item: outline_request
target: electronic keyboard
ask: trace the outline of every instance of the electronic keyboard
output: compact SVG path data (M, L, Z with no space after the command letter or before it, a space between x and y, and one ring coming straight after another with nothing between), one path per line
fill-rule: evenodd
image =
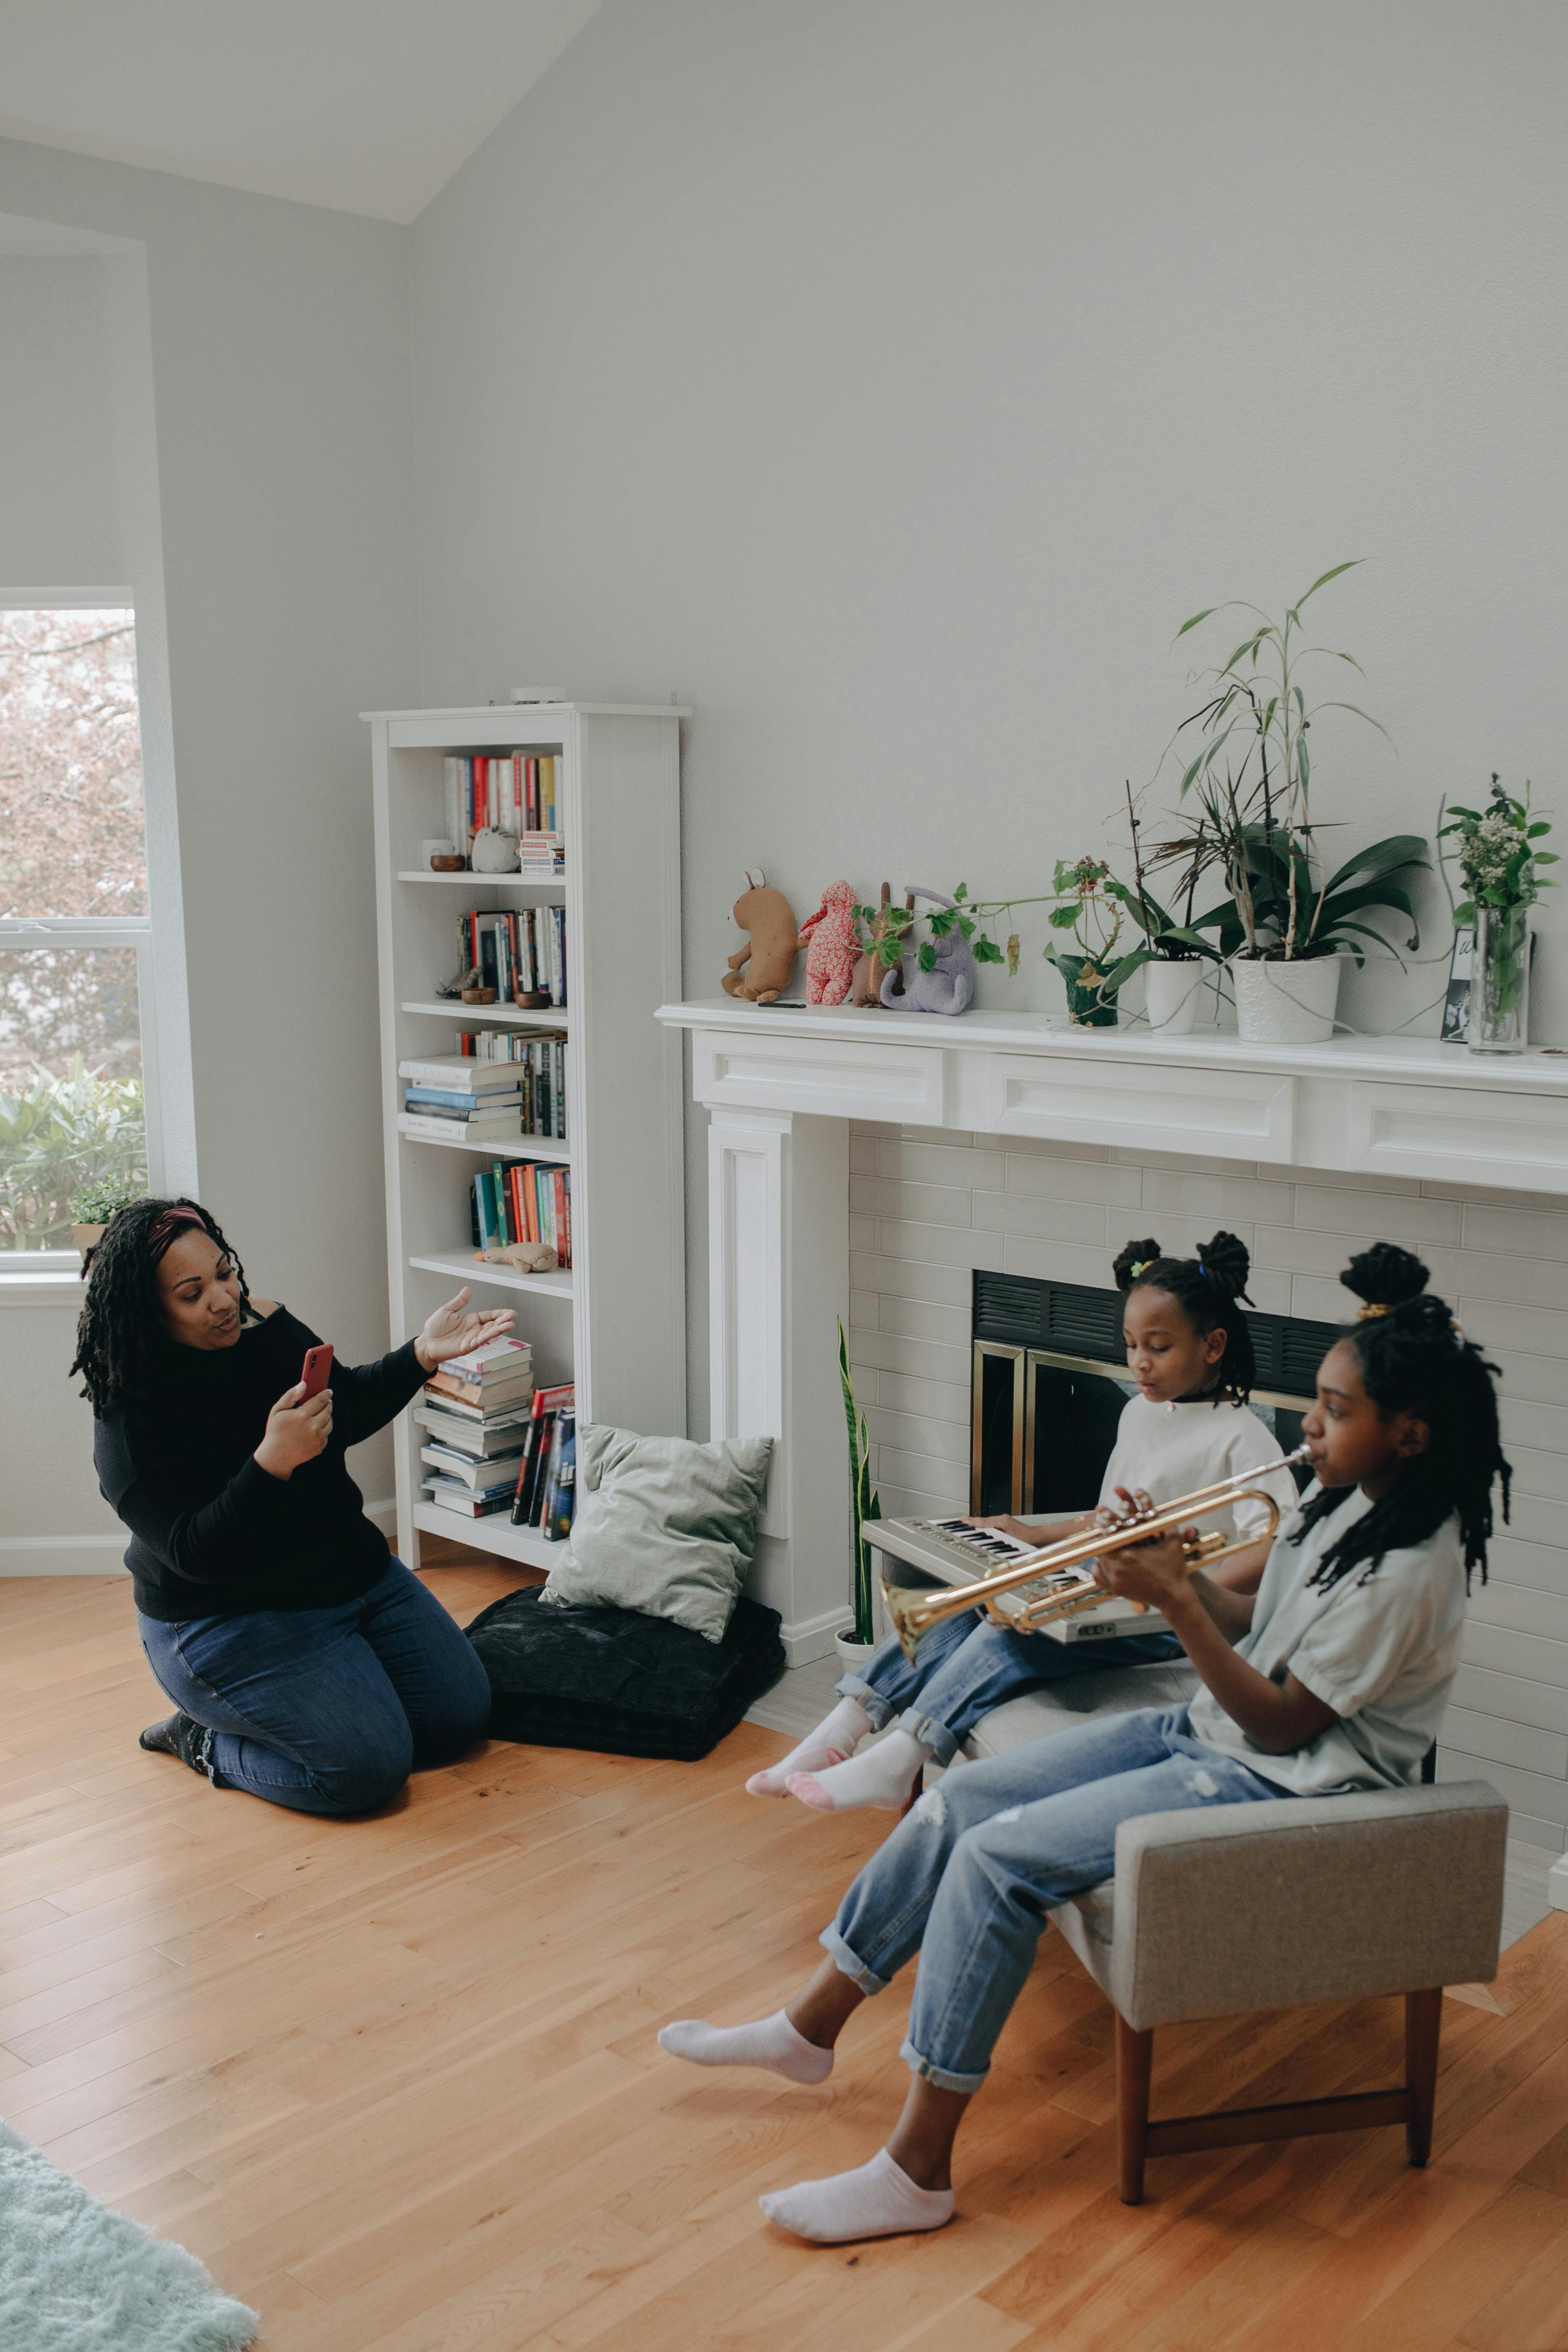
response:
M863 1535L871 1548L942 1584L957 1586L988 1576L1040 1547L1027 1545L996 1528L976 1528L963 1517L939 1519L873 1519L863 1522ZM1042 1636L1065 1643L1159 1633L1171 1630L1161 1613L1110 1594L1104 1601L1034 1629ZM994 1597L994 1606L1004 1617L1014 1617L1021 1606L1060 1585L1078 1580L1082 1566L1042 1575ZM918 1581L889 1576L889 1581Z

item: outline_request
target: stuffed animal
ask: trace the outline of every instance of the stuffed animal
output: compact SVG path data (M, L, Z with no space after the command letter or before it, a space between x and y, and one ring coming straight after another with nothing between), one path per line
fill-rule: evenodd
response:
M747 869L749 889L733 904L733 920L750 935L745 944L731 955L721 984L727 993L758 1003L773 1003L790 983L799 946L798 926L787 900L781 891L765 887L763 871Z
M808 1004L837 1005L848 997L860 951L853 915L857 894L847 880L828 885L817 912L801 925L798 945L807 950L806 992Z
M475 834L472 844L471 866L475 873L502 873L516 872L520 865L520 847L516 838L495 829L484 828Z
M850 1003L857 1007L874 1008L879 1003L879 986L885 968L875 953L875 945L885 936L890 897L890 887L885 880L880 887L879 912L870 926L870 936L873 945L859 953L856 963L850 991Z
M555 1271L558 1265L557 1253L552 1246L540 1243L521 1242L505 1245L492 1244L475 1254L478 1262L505 1263L522 1274L537 1274Z
M928 971L916 961L906 986L901 965L889 970L881 985L880 1002L889 1009L947 1014L962 1013L973 998L975 986L975 964L968 941L956 928L948 934L932 940L936 964ZM905 886L905 907L911 909L917 897L951 908L956 903L952 898L920 886Z

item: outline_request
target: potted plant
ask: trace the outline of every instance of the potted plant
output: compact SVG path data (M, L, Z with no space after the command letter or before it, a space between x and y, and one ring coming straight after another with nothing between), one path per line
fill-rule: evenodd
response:
M847 1669L862 1665L876 1645L874 1608L875 1590L871 1548L863 1532L867 1521L881 1517L879 1496L870 1479L868 1434L864 1414L858 1412L853 1391L846 1332L841 1320L838 1326L838 1365L848 1440L852 1549L852 1624L848 1632L836 1634L836 1647Z
M89 1251L96 1246L114 1213L141 1197L143 1189L118 1177L104 1177L89 1183L72 1195L69 1204L72 1239L85 1264Z
M1329 874L1318 850L1310 803L1311 760L1307 738L1315 717L1323 709L1341 709L1387 732L1357 706L1335 699L1308 703L1301 677L1306 663L1331 657L1360 669L1349 654L1302 643L1301 611L1310 595L1353 566L1346 562L1321 574L1278 623L1247 604L1258 622L1215 672L1216 692L1184 725L1199 726L1203 745L1183 773L1180 796L1194 795L1200 814L1190 835L1162 846L1158 857L1186 857L1190 880L1212 866L1223 872L1231 898L1202 918L1231 966L1240 1034L1256 1042L1314 1042L1332 1032L1342 958L1364 961L1366 940L1397 954L1387 936L1365 918L1394 911L1408 921L1413 950L1420 940L1406 884L1428 865L1422 837L1399 835L1370 845ZM1207 607L1183 623L1178 638L1220 612L1236 605Z
M1223 966L1224 956L1192 914L1197 875L1183 877L1187 899L1184 916L1170 914L1148 887L1140 837L1143 824L1134 811L1130 784L1126 788L1135 882L1131 888L1108 872L1101 887L1121 905L1143 939L1105 978L1103 993L1114 996L1137 969L1145 971L1145 1013L1152 1031L1166 1035L1187 1034L1194 1024L1205 969Z
M1075 1025L1113 1026L1119 1020L1115 950L1125 924L1118 893L1104 887L1112 880L1108 864L1086 856L1072 864L1057 860L1052 895L1058 901L1047 919L1053 930L1070 932L1077 945L1071 952L1049 941L1043 951L1061 973L1066 986L1070 1024Z
M1552 887L1552 878L1537 874L1539 865L1558 863L1556 854L1534 846L1552 828L1547 820L1531 818L1529 779L1521 800L1506 793L1494 772L1489 805L1481 812L1452 803L1447 824L1439 823L1437 840L1458 836L1457 856L1468 897L1453 909L1456 927L1474 926L1475 938L1468 1013L1468 1048L1479 1053L1518 1053L1527 1046L1531 945L1528 911L1542 887Z

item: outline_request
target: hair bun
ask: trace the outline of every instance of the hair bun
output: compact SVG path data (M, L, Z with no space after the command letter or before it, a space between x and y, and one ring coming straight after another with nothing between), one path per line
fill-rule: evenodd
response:
M1124 1293L1130 1291L1133 1282L1144 1266L1161 1258L1163 1254L1158 1242L1152 1238L1129 1241L1117 1255L1111 1266L1116 1286Z
M1353 1256L1340 1278L1343 1286L1371 1307L1392 1308L1418 1297L1426 1289L1429 1270L1414 1254L1395 1244L1379 1242L1370 1250ZM1447 1308L1441 1308L1443 1318L1447 1320Z
M1244 1297L1250 1270L1249 1252L1238 1237L1223 1230L1216 1233L1208 1243L1196 1245L1195 1256L1205 1276L1229 1297Z

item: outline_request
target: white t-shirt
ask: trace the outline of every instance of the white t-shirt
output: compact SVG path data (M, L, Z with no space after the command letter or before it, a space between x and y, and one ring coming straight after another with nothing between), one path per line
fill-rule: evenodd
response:
M1363 1560L1326 1591L1308 1583L1325 1550L1373 1505L1358 1486L1297 1546L1289 1540L1300 1515L1281 1525L1255 1602L1252 1629L1237 1645L1237 1654L1280 1685L1288 1671L1334 1711L1337 1718L1304 1747L1286 1756L1258 1749L1205 1687L1190 1704L1192 1734L1292 1793L1313 1796L1412 1785L1439 1727L1458 1661L1467 1591L1457 1516L1419 1546L1387 1552L1370 1577Z
M1116 1486L1145 1490L1157 1506L1248 1470L1260 1471L1259 1485L1274 1496L1282 1518L1296 1507L1297 1489L1276 1439L1254 1412L1235 1402L1204 1401L1163 1404L1134 1395L1124 1407L1100 1493L1101 1504L1119 1509ZM1196 1522L1202 1531L1218 1530L1256 1539L1267 1532L1268 1514L1261 1503L1244 1500L1237 1510L1228 1505Z

